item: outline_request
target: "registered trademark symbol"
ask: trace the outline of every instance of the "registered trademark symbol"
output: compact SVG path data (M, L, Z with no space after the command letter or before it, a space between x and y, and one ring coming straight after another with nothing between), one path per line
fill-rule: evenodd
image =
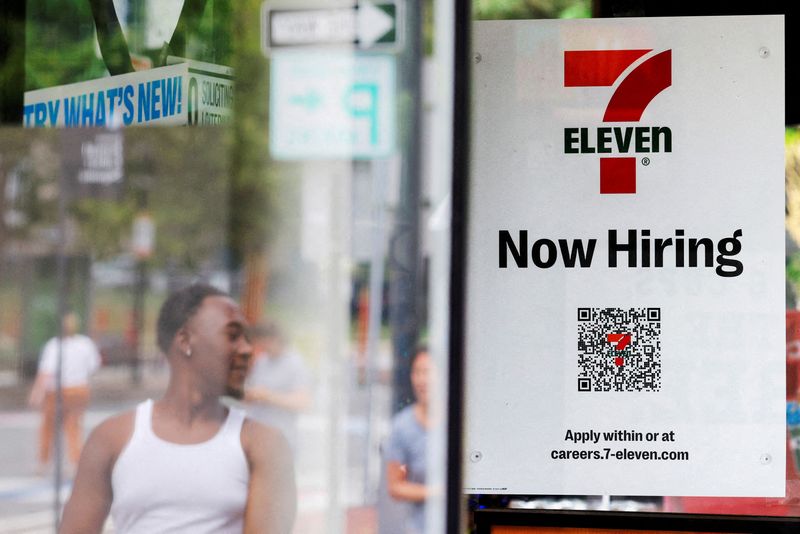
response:
M642 162L642 165L647 166L650 164L650 160L648 157L644 157L641 162Z

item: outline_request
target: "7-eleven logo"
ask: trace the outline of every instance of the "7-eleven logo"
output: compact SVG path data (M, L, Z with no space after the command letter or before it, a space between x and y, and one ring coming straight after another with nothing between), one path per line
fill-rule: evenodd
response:
M608 343L610 343L614 348L618 355L615 354L615 365L619 367L624 366L623 352L627 346L631 343L632 337L630 333L608 333L606 337Z
M616 87L608 102L603 118L604 123L624 123L639 122L645 109L655 96L671 85L671 49L649 56L624 76L620 76L634 63L653 51L648 49L630 50L589 50L564 52L564 87ZM636 157L618 155L632 153L671 152L672 134L668 127L648 127L602 126L593 131L588 128L565 128L565 153L595 153L618 154L614 156L600 156L600 194L636 194ZM645 165L649 158L644 158Z

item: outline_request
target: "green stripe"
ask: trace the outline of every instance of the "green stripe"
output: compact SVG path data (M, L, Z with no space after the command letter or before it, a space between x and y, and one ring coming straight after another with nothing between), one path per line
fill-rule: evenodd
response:
M220 78L228 80L233 81L235 80L234 76L208 71L192 68L188 68L190 73L198 74L213 77Z

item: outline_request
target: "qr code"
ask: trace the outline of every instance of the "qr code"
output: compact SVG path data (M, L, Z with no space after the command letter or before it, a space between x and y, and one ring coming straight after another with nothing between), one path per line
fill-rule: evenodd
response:
M661 308L579 308L577 313L578 351L578 391L656 392L661 389Z

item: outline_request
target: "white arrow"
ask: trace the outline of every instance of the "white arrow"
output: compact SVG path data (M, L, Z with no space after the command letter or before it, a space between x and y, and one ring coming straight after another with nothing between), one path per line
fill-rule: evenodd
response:
M317 44L352 44L357 43L360 48L368 48L396 27L394 18L366 0L356 7L329 9L284 10L264 11L265 25L269 27L269 39L264 46L287 46Z
M392 17L368 1L359 2L356 26L356 32L360 48L367 48L371 46L382 37L394 28L394 21Z

